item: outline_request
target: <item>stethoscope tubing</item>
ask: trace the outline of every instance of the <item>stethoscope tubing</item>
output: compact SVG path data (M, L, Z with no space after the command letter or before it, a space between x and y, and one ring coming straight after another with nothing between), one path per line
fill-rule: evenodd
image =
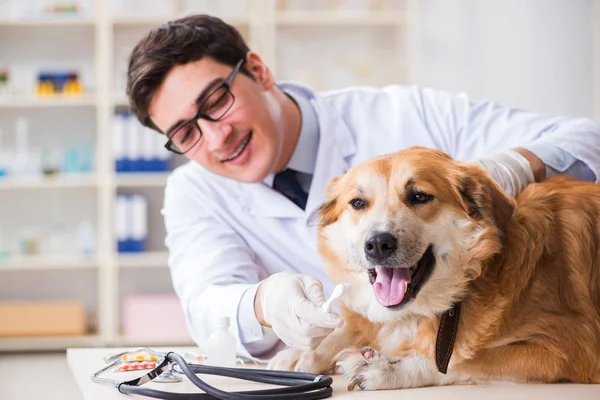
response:
M166 356L168 360L178 366L183 374L196 386L206 393L173 393L135 386L120 384L117 389L122 393L140 395L154 398L168 400L202 400L213 399L236 400L253 400L257 399L276 400L298 399L303 400L316 400L331 397L333 391L331 387L333 380L330 376L318 376L296 372L246 369L215 367L203 365L189 365L184 358L170 351ZM260 390L233 392L227 392L216 388L208 384L198 377L196 373L223 376L262 383L276 384L287 387ZM304 380L305 384L298 384Z

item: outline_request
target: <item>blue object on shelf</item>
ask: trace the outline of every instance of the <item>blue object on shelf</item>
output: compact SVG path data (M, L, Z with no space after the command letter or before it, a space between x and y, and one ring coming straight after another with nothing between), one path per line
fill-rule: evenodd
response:
M116 172L124 172L125 170L125 160L123 159L119 159L115 160L115 168Z
M146 251L146 240L138 240L128 239L119 241L118 242L118 253L140 253Z
M115 112L113 128L114 140L114 168L117 173L130 172L165 172L170 171L173 157L164 147L164 143L165 137L150 129L141 126L134 115L128 112Z
M145 252L147 248L148 232L148 205L145 195L137 193L123 194L124 193L117 194L115 210L116 214L116 223L117 249L119 253L136 253Z
M146 244L144 240L131 240L130 243L131 241L130 247L131 245L131 251L136 252L145 252L146 250Z

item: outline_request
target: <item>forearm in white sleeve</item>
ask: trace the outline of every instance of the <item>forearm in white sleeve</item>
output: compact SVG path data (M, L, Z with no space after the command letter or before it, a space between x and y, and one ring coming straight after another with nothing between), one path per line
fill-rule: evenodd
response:
M550 142L543 140L538 140L529 144L522 146L540 158L545 165L545 178L547 179L556 175L567 175L583 181L592 181L597 180L596 176L587 164L576 158L568 152Z
M237 352L239 356L251 358L267 351L277 345L277 339L262 329L256 318L253 308L253 294L264 273L261 266L257 263L253 254L242 239L225 222L216 219L207 204L211 200L206 198L197 199L190 194L189 182L171 178L165 190L163 213L167 235L165 242L169 251L169 265L174 288L180 300L192 338L201 349L205 344L213 329L215 319L220 316L229 316L232 330L237 342Z
M265 359L271 358L274 353L281 348L283 344L275 334L272 328L262 326L259 322L254 311L254 301L259 284L259 282L246 289L239 303L238 312L238 324L245 328L240 330L241 340L247 352L251 355Z
M519 147L525 148L537 156L548 168L547 172L570 175L579 179L600 181L600 124L588 118L578 118L536 113L516 108L505 107L490 101L471 102L464 93L458 95L427 89L423 89L421 105L424 121L434 136L438 137L440 142L449 144L447 150L455 158L466 160L475 160L497 152Z
M190 322L195 341L202 344L210 333L209 329L211 322L221 315L229 315L233 331L238 332L238 341L237 352L239 356L259 360L267 359L272 356L271 352L277 349L280 341L274 334L271 329L262 327L258 321L254 312L254 297L258 284L234 284L230 285L211 285L204 288L201 292L189 299Z
M518 153L512 150L509 149L493 153L488 156L477 158L476 163L486 170L490 177L496 181L507 195L515 197L528 185L534 182L534 177L533 172L528 160Z

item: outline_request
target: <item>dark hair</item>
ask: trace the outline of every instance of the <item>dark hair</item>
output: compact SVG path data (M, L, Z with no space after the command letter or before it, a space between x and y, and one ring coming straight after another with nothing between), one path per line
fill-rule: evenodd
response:
M128 97L131 111L144 126L159 130L149 118L149 108L152 98L164 80L166 76L174 66L186 64L207 57L226 65L235 66L240 59L245 58L249 48L237 29L218 18L203 14L188 16L172 21L153 29L136 44L129 58L126 93ZM246 68L242 67L241 72L252 77Z

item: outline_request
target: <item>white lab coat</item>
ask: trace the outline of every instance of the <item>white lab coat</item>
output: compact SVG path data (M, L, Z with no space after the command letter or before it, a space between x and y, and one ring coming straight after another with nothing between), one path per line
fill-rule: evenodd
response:
M213 319L222 314L230 317L233 332L238 341L238 354L248 357L273 345L273 338L266 339L253 313L252 300L258 282L274 272L290 271L312 275L323 282L326 294L331 293L332 283L326 275L316 249L315 212L323 200L327 182L334 176L343 174L352 166L371 157L416 145L441 149L458 159L471 160L497 150L526 145L532 142L557 146L585 163L596 176L600 176L600 127L591 120L540 115L512 109L501 108L490 102L471 104L465 95L457 95L415 87L393 86L381 89L371 88L354 88L321 94L299 84L283 83L279 86L308 96L317 112L320 129L320 137L316 166L305 212L263 183L247 184L213 175L191 161L172 173L166 186L163 212L167 231L166 241L174 288L180 299L193 338L201 348L210 334ZM261 343L271 340L271 344L261 349Z

